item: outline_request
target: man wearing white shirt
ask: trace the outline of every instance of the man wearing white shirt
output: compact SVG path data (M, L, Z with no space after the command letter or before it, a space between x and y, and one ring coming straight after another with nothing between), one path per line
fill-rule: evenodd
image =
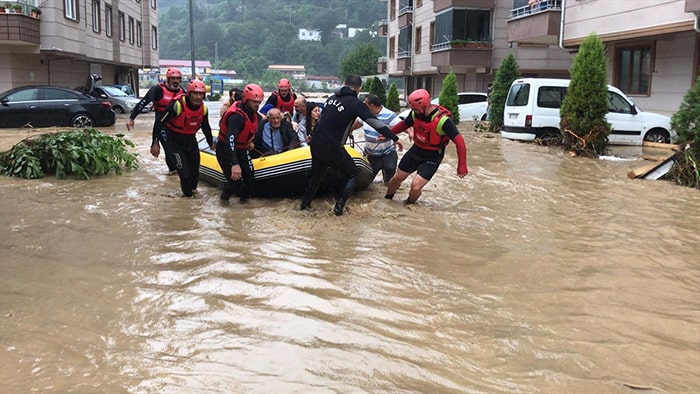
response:
M381 170L383 174L383 183L388 183L396 172L398 158L396 147L401 151L403 147L400 141L395 142L385 138L370 125L358 119L358 125L361 125L365 136L364 153L371 165L373 172L373 179ZM384 107L379 99L376 95L370 94L365 97L364 101L371 113L390 128L396 124L401 120L394 112Z

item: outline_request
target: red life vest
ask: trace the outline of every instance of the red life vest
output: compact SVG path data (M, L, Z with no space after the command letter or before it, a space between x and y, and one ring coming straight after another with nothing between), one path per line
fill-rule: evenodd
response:
M451 114L446 108L438 105L438 110L431 117L430 121L426 122L419 117L414 117L414 121L413 125L414 131L414 144L425 150L438 151L442 149L449 144L450 139L442 130L442 126Z
M166 123L166 127L170 130L177 133L187 135L195 135L201 126L202 122L208 111L206 106L203 102L197 110L190 109L186 104L185 96L181 96L175 104L174 107L175 114Z
M184 95L184 90L180 87L174 92L167 88L166 84L161 82L158 86L160 87L163 93L163 97L159 100L153 102L153 106L156 112L163 112L169 104L173 101L178 99Z
M275 91L271 93L277 97L277 103L276 108L278 108L282 113L287 112L290 114L292 114L294 110L294 103L295 99L294 94L290 91L288 95L287 99L285 99L280 95L278 91Z
M240 107L244 105L241 101L237 101L230 105L230 106L220 121L219 128L220 128L218 136L220 141L227 142L228 136L228 119L232 114L236 113L243 117L244 121L244 128L237 134L235 141L235 149L247 149L249 144L254 138L258 129L258 117L256 113L251 121L249 115Z

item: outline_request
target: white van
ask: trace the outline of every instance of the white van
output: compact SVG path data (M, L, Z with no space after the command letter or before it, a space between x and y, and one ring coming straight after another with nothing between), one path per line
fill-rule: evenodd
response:
M516 80L512 83L507 98L501 135L505 138L516 140L530 140L560 135L560 107L570 81L565 79L525 78ZM620 145L640 145L645 141L668 143L674 141L678 135L671 129L669 117L658 114L642 111L621 90L609 85L607 94L609 111L605 119L613 126L608 143Z

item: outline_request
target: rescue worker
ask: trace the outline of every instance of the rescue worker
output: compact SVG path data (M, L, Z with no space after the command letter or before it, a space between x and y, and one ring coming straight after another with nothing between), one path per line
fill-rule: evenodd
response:
M242 182L240 190L240 203L246 203L253 194L254 190L254 177L252 161L250 150L254 149L253 141L258 129L258 124L261 118L258 111L263 99L264 93L261 87L255 84L248 84L243 88L242 99L231 105L220 121L220 128L216 151L217 159L226 180L221 196L221 200L229 200L234 191L236 182Z
M278 108L283 114L285 113L293 114L295 108L294 105L297 98L296 94L291 91L291 84L289 80L285 78L281 78L278 83L278 90L273 92L272 93L265 103L261 112L266 115L270 108Z
M311 176L307 184L305 194L300 206L301 210L310 209L310 204L322 182L325 174L330 169L337 171L345 178L333 211L336 216L342 215L347 201L355 188L359 172L353 160L343 146L357 117L373 127L386 138L390 139L396 142L398 138L384 123L380 121L372 114L367 106L357 97L362 87L362 80L358 75L349 74L346 78L343 85L326 101L319 120L313 132L313 137L310 142L312 159Z
M160 120L167 106L175 99L184 94L184 90L180 85L183 76L178 68L168 68L166 72L166 83L162 82L150 88L146 94L134 108L131 112L129 118L126 123L126 127L129 132L133 128L135 119L149 103L153 102L153 108L156 113L152 131L152 143L150 149L150 153L155 157L160 156L160 146L162 145L165 152L165 159L170 175L176 173L176 168L175 164L171 162L172 155L169 154L166 142L166 132L163 128Z
M385 198L392 199L403 181L413 172L418 172L411 183L410 191L405 203L410 204L415 203L422 194L422 190L436 172L445 154L445 148L451 139L455 144L458 158L457 174L461 179L468 174L467 159L467 149L463 138L452 121L450 112L442 106L431 104L429 91L422 89L417 89L409 95L409 104L412 110L406 118L391 128L392 132L399 133L413 126L413 145L404 155L399 163L397 172L388 183Z
M160 120L166 132L166 151L171 155L171 159L175 166L180 179L181 190L186 197L191 197L196 193L199 176L200 154L196 137L197 131L201 128L208 145L213 149L217 148L213 142L212 132L208 119L208 107L203 103L206 92L205 84L201 81L195 79L188 83L186 95L179 97L166 108Z

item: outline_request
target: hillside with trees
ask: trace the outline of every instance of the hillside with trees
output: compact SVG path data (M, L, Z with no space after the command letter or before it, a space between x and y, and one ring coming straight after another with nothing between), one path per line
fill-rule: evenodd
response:
M234 69L243 80L263 80L269 64L300 64L305 66L307 75L341 75L341 61L359 46L369 44L377 49L368 53L381 56L386 53L386 38L376 36L378 22L387 16L386 2L379 0L296 0L292 2L279 0L193 0L195 48L195 59L210 61L215 69ZM160 0L159 4L159 51L161 59L190 59L189 0ZM340 38L334 28L343 23L349 27L365 29L353 38ZM316 30L321 32L321 41L304 41L297 38L299 29ZM376 57L368 60L376 67Z

